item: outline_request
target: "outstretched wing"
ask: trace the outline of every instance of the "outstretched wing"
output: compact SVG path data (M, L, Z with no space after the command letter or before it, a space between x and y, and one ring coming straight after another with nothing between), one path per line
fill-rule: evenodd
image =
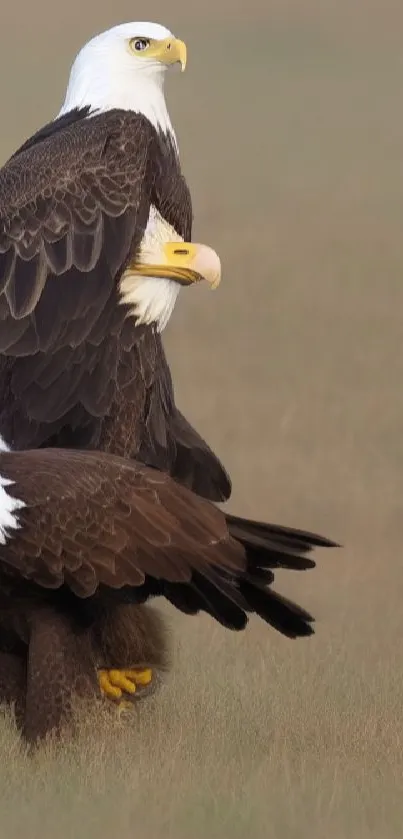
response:
M7 577L28 580L46 588L68 587L79 597L86 598L99 594L106 589L139 602L152 595L165 595L178 609L191 614L203 609L229 628L240 629L245 626L248 612L254 611L289 637L311 633L311 616L267 587L273 580L272 567L309 568L313 562L303 556L308 547L299 541L300 551L292 552L289 545L261 533L249 556L244 534L240 540L231 535L224 514L212 504L202 499L164 474L142 465L103 453L47 449L39 451L1 453L0 470L2 478L13 483L2 485L9 497L7 503L8 516L3 526L4 544L0 551L0 563L3 587ZM14 510L11 498L17 498L26 505Z

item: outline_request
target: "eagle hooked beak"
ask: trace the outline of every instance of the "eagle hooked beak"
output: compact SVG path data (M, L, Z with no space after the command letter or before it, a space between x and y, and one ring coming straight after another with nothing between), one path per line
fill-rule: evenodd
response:
M185 71L187 60L187 48L185 43L179 39L166 39L165 44L165 56L166 54L165 63L170 64L180 63L182 72Z
M182 40L172 37L157 42L146 51L146 57L152 57L164 64L169 65L180 63L182 72L185 70L187 61L187 49L186 45Z
M144 276L161 278L173 280L183 286L187 286L205 280L213 290L217 288L221 280L221 264L218 254L207 245L179 241L181 242L169 242L162 245L157 260L155 252L140 252L140 261L130 264L130 272Z

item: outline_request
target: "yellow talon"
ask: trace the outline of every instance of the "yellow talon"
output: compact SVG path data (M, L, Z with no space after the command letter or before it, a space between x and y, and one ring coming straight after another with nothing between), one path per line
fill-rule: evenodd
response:
M152 670L149 668L141 670L132 670L126 671L126 675L135 682L136 685L147 686L152 680Z
M128 671L111 670L108 675L111 683L116 687L130 694L134 694L136 690L136 685L129 675Z
M122 692L120 688L113 685L109 677L109 673L105 670L100 670L98 678L101 691L104 695L111 699L118 699L122 697Z
M122 700L122 694L127 694L132 695L136 693L137 686L142 687L149 685L152 680L152 671L149 667L145 669L127 669L122 670L114 669L109 670L103 669L98 671L98 679L101 692L106 697L115 701Z

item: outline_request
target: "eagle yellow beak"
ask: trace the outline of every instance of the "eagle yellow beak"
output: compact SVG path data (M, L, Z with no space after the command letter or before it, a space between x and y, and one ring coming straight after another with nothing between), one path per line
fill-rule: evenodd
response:
M155 253L146 252L140 253L140 258L138 262L130 263L129 272L144 276L161 278L173 280L181 285L186 286L205 280L213 290L217 288L221 280L221 263L217 253L211 248L202 244L183 242L169 242L162 245L157 261Z
M156 43L153 56L162 63L169 65L180 63L182 72L185 70L187 61L187 48L185 43L181 40L174 38L167 38ZM148 51L148 56L150 56L152 52Z

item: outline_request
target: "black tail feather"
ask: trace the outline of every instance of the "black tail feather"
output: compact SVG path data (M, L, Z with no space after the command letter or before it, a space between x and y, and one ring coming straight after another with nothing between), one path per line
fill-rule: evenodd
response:
M245 603L236 586L232 585L232 592L230 587L228 591L217 589L215 583L201 574L195 573L192 578L192 586L196 589L202 600L202 608L206 611L220 623L228 629L239 631L245 628L248 619L245 613Z
M284 635L290 638L312 635L314 631L312 625L314 619L311 615L296 604L283 597L269 587L273 581L274 575L269 569L281 568L293 570L305 570L315 567L315 561L306 555L315 547L337 547L336 543L319 535L303 531L262 522L258 522L227 515L226 520L231 537L241 543L246 553L246 572L239 582L240 591L246 601L246 611L255 612L264 620Z
M232 536L243 543L246 542L251 545L256 544L257 547L261 546L261 539L265 542L268 540L273 544L291 551L306 552L310 551L315 547L340 547L339 544L325 537L310 532L268 523L246 519L228 514L226 514L226 519L228 527Z
M228 515L226 519L229 531L232 553L234 540L242 545L245 555L245 566L236 570L227 565L225 561L220 565L212 566L207 563L198 571L194 570L188 582L171 582L148 578L144 587L118 591L115 596L125 596L138 603L150 596L164 596L177 608L189 616L204 611L226 628L237 631L244 629L250 614L254 613L279 632L290 639L313 635L314 617L298 605L279 594L271 588L274 578L273 569L280 568L302 570L315 567L315 562L305 555L315 546L334 547L336 543L313 534L240 518ZM222 542L223 558L229 545Z
M316 564L314 560L305 556L315 547L337 547L336 543L318 535L302 531L261 522L254 521L227 515L226 519L231 537L240 542L246 551L249 572L257 568L283 568L293 570L306 570L314 568Z
M241 581L240 589L248 604L250 611L255 612L270 625L288 638L302 637L312 635L314 631L311 624L315 620L310 614L294 603L283 597L276 592L269 588L263 589L246 579Z
M250 547L247 543L243 543L246 550L248 562L248 567L251 571L254 568L281 568L300 571L312 569L316 566L316 562L312 559L304 555L300 555L286 551L279 550L278 546L267 544L261 548Z
M296 570L305 570L315 567L315 562L306 555L315 547L335 547L336 543L315 534L227 515L226 519L231 539L241 543L245 551L246 561L244 571L235 576L223 568L206 568L201 572L193 572L191 583L184 585L164 583L164 595L176 606L189 614L195 614L202 610L231 630L242 630L246 625L249 613L255 613L267 623L286 637L293 638L312 636L314 619L306 610L279 594L270 587L274 580L273 569L280 568Z

